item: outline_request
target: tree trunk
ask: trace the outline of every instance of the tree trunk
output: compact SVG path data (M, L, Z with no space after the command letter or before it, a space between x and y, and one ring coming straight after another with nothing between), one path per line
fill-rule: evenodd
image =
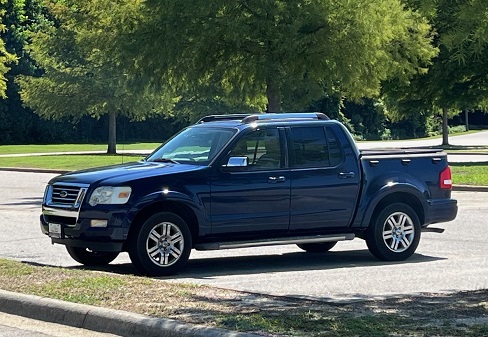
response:
M110 154L116 154L116 121L117 113L113 111L112 111L110 112L109 113L109 118L108 139L108 146L107 153Z
M276 112L281 112L281 103L280 90L278 85L274 79L268 77L267 81L267 85L266 92L268 103L267 112L271 113Z
M465 127L466 131L469 131L469 118L468 114L469 110L467 108L465 111Z
M448 128L448 110L445 106L443 109L442 107L442 144L443 146L447 146L449 145L448 136L449 131Z

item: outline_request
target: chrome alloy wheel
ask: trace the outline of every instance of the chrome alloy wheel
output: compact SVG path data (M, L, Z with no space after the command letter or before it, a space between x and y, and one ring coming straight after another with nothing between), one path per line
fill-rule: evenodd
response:
M152 262L158 266L167 267L172 265L178 261L182 254L184 249L184 239L183 234L179 227L170 222L163 222L154 226L147 237L146 244L146 251Z
M386 220L383 227L383 240L388 249L395 253L399 253L403 252L409 248L412 244L414 240L415 236L415 231L414 224L411 218L406 213L400 212L395 212L390 215Z

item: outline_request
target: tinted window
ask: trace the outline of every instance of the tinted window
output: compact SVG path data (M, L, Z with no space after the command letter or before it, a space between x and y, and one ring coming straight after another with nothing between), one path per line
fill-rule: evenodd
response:
M336 166L340 164L342 162L343 158L343 153L339 142L335 134L331 128L326 128L326 132L329 154L330 166Z
M239 140L231 151L231 157L242 157L244 156L248 158L248 166L250 170L257 170L276 169L281 167L282 159L282 155L280 143L279 133L277 129L271 129L267 130L260 130L254 131L244 136Z
M292 140L291 153L293 167L298 168L325 167L335 166L342 161L342 152L339 146L337 139L331 130L327 131L327 134L323 127L297 127L291 129Z

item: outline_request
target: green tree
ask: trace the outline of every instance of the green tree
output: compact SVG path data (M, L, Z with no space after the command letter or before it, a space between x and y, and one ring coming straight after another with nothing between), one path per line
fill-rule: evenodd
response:
M6 98L5 94L7 87L7 81L6 74L10 68L9 69L9 65L13 63L16 59L15 55L12 54L7 51L3 38L0 38L0 98ZM3 18L6 13L5 6L7 2L6 0L0 0L0 33L4 33L7 28L2 22Z
M6 80L6 97L0 100L0 141L2 144L17 143L26 143L34 141L39 136L38 129L47 132L46 127L40 123L38 115L33 114L31 110L23 106L19 94L19 88L15 81L15 77L21 74L28 75L35 75L39 70L31 58L25 47L28 42L28 38L29 31L35 31L39 25L43 25L48 20L45 16L43 9L42 0L7 0L4 4L5 14L3 18L3 22L7 29L1 33L1 37L5 44L6 50L17 58L16 62L10 64L10 68L5 76Z
M452 19L451 28L448 32L441 37L441 41L446 47L450 54L450 60L456 63L462 71L459 76L461 79L458 84L464 91L460 92L462 101L465 101L461 108L481 108L485 110L488 106L488 4L486 1L474 0L465 0L459 2L459 9Z
M484 1L470 0L413 0L410 5L424 11L429 18L436 35L435 44L439 49L439 54L433 61L428 73L415 76L411 81L390 83L384 87L389 106L396 106L396 118L407 118L412 114L420 114L431 115L440 112L442 117L442 123L443 145L448 145L448 118L465 109L474 109L484 105L487 100L488 88L488 56L486 52L487 28L488 3Z
M266 107L271 112L303 108L326 94L339 97L358 98L378 95L383 81L392 76L404 79L415 73L424 71L436 51L431 45L429 26L417 12L406 9L400 0L305 1L301 0L241 0L232 2L221 0L198 2L191 0L149 0L139 3L138 14L131 17L125 14L111 17L120 34L118 38L105 40L104 47L107 54L117 54L120 61L132 65L132 73L144 73L155 85L171 87L172 91L182 95L187 92L197 92L202 88L219 88L214 92L205 93L213 97L261 109Z
M43 75L39 77L31 76L19 76L18 81L21 87L21 97L24 102L43 118L56 119L69 118L75 122L85 115L97 118L107 113L109 117L108 144L107 153L116 153L116 115L125 115L137 121L160 112L171 110L172 100L165 95L152 89L144 78L136 74L129 76L122 64L109 55L100 52L100 42L114 34L107 18L103 21L101 14L108 16L112 14L108 9L102 13L97 12L96 0L82 1L67 1L49 2L48 8L54 24L47 25L41 30L33 34L30 46L30 53L43 70ZM90 24L94 18L101 19L96 26Z

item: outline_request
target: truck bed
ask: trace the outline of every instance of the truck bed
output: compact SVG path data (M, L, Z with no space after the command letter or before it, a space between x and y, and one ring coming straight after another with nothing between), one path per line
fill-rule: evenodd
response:
M375 149L368 149L360 150L360 157L373 156L394 156L417 155L432 155L436 154L445 155L445 153L443 153L443 149L435 148L431 149L429 148L425 149L415 148L379 148Z

